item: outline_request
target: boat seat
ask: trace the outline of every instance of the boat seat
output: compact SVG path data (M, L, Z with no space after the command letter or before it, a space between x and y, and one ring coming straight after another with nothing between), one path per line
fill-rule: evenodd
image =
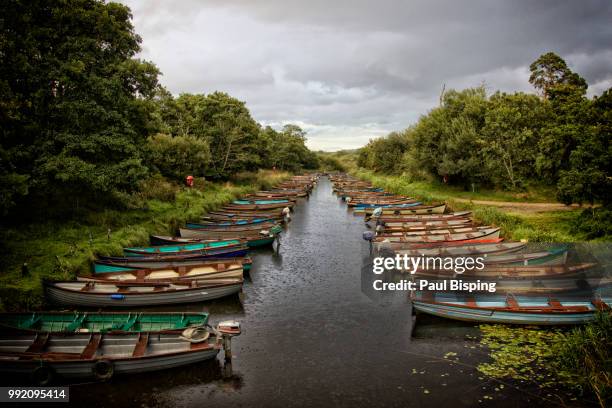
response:
M563 306L558 300L553 298L549 298L548 301L548 303L551 308L555 308L558 309L563 308Z
M44 349L48 342L50 336L48 332L43 332L45 333L38 333L33 343L26 349L26 353L41 353Z
M506 302L509 308L516 309L520 308L519 307L519 305L516 299L513 294L508 294L506 298Z
M465 299L465 301L466 305L470 307L476 307L478 306L476 301L474 297L470 296Z
M145 333L140 333L139 336L138 340L134 348L134 350L132 354L132 357L140 357L144 356L145 353L148 346L149 340L149 333L147 332Z
M86 359L92 359L95 355L99 347L102 338L102 334L96 333L91 336L89 342L82 352L81 354L81 358Z

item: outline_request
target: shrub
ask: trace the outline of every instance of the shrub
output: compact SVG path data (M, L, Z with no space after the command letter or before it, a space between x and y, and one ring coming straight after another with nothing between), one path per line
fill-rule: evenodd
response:
M147 159L147 164L158 171L164 176L178 180L183 180L187 175L200 176L204 176L205 171L211 160L211 155L208 143L201 139L191 136L177 136L173 137L165 134L158 134L148 138L145 155Z

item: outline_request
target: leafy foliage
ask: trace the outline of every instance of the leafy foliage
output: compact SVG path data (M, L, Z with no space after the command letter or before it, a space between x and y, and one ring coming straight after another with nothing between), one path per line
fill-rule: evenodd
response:
M0 102L0 216L3 221L53 216L74 217L84 208L128 207L143 194L137 190L145 188L158 172L172 179L181 179L187 174L225 180L237 173L275 166L292 171L318 167L317 156L305 147L305 132L292 124L279 132L272 129L264 130L252 117L244 102L223 93L173 95L158 84L159 70L151 63L134 58L140 50L141 39L134 31L129 8L121 4L96 0L28 1L8 0L0 3L0 91L2 95Z
M205 140L199 139L192 136L171 136L162 134L158 134L150 137L147 142L146 149L147 164L152 168L156 169L164 176L177 180L183 180L188 175L204 177L211 159L211 155L208 144Z
M140 38L134 33L129 9L123 5L91 0L42 1L22 2L11 0L2 3L3 22L0 46L0 82L3 93L0 115L3 154L2 177L26 183L28 202L49 198L60 198L76 187L84 197L104 198L117 192L133 190L137 181L146 176L148 170L142 163L139 147L143 142L148 130L147 100L152 96L157 85L158 69L151 64L134 58L139 49ZM15 191L8 195L16 198Z
M384 138L373 140L359 151L358 166L389 174L403 174L412 180L425 179L442 180L446 183L473 189L475 185L519 191L529 184L557 185L557 198L564 203L610 203L612 187L610 135L612 131L612 90L605 91L601 96L589 100L586 96L587 82L568 68L564 60L553 53L546 53L532 64L530 82L542 93L542 98L529 94L519 93L509 94L497 92L488 97L483 87L468 89L461 91L450 90L443 95L440 105L421 117L416 125L400 133L394 132Z

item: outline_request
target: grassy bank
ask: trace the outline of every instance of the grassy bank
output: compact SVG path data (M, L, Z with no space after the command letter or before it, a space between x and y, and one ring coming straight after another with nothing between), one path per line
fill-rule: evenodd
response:
M203 213L219 207L244 194L273 186L288 177L289 173L262 171L258 173L238 175L232 183L222 183L196 182L196 188L189 189L162 181L145 185L141 194L142 208L122 211L114 210L84 213L68 221L50 221L3 229L0 238L2 250L0 284L0 310L34 309L42 307L44 300L40 282L42 278L73 279L77 273L87 273L90 269L90 264L96 255L121 255L123 247L148 244L149 234L174 234L179 226L188 221L197 221ZM27 263L27 275L23 277L22 266Z
M354 176L370 181L375 185L394 193L416 197L428 203L435 202L446 202L452 210L472 210L475 221L488 225L495 225L502 228L502 234L505 238L515 240L526 240L532 242L568 242L585 241L587 237L573 229L573 223L580 213L579 209L558 211L560 210L535 212L531 211L523 211L518 204L522 202L536 203L549 198L550 192L546 191L524 193L519 195L506 192L492 191L467 192L453 187L423 182L411 182L400 176L394 176L380 175L370 171L361 169L353 172ZM476 204L468 200L516 202L518 205L507 210L487 205Z

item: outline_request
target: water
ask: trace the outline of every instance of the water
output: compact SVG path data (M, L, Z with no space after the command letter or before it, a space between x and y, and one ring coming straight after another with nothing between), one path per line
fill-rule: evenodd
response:
M254 266L245 285L242 302L236 297L207 304L188 306L189 310L208 310L212 313L211 322L236 318L243 324L243 334L233 341L232 377L225 378L221 359L192 366L134 377L118 377L110 383L75 386L71 390L71 401L90 406L175 406L179 407L226 406L263 407L308 406L374 407L513 406L532 404L552 405L527 391L507 386L499 392L493 391L498 384L490 380L481 380L473 366L488 359L486 351L465 334L474 335L479 332L473 326L420 316L413 334L410 303L405 292L380 295L370 289L369 246L361 237L365 227L361 218L354 217L331 191L331 183L323 177L309 199L301 201L288 228L283 234L279 251L265 250L254 252ZM455 352L457 356L443 358L449 352Z

